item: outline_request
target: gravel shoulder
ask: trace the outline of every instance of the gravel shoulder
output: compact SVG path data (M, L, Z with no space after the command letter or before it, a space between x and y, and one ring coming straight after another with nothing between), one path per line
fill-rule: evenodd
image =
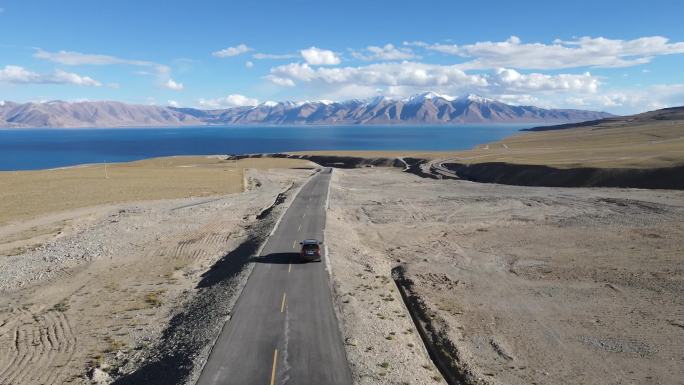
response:
M391 268L402 265L405 276L412 281L415 294L424 302L433 325L454 344L468 383L491 384L618 384L623 383L678 384L684 375L682 345L684 341L684 271L682 265L684 230L684 193L678 191L623 189L522 187L424 179L391 169L335 170L325 235L330 250L335 299L338 306L349 359L357 384L437 383L442 381L429 361L391 277Z

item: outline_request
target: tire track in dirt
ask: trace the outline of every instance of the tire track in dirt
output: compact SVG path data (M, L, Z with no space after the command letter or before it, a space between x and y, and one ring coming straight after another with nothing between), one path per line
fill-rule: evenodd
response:
M66 315L62 312L50 310L40 314L36 314L24 309L18 309L13 312L16 316L10 332L12 339L8 349L4 349L4 356L10 359L0 369L0 385L44 384L64 384L63 371L70 362L76 350L77 340Z
M42 271L27 280L48 282L45 287L39 287L33 292L12 294L0 301L0 385L51 384L81 383L87 380L88 370L110 360L119 351L110 351L109 336L124 344L124 353L134 355L139 345L137 338L155 334L156 320L166 317L157 315L180 303L175 298L183 298L181 289L199 279L199 274L229 252L232 247L246 239L256 213L273 199L270 191L271 185L266 185L266 191L262 188L225 198L227 203L220 202L202 207L189 207L177 212L168 211L169 204L154 203L150 209L126 209L111 215L110 211L99 213L84 227L67 234L68 238L58 240L55 255L48 255L43 265L51 264L46 275ZM58 300L49 286L55 284L71 293L65 308L53 307ZM143 294L155 291L160 293L164 305L154 309L145 302ZM70 247L81 242L90 247L73 251ZM157 221L158 226L148 227L149 221ZM110 302L111 307L99 305L104 301ZM72 291L82 283L86 284L80 289ZM115 236L121 241L109 242Z
M224 250L228 242L235 233L226 229L233 227L228 223L219 221L209 223L194 231L190 232L180 232L163 241L166 246L154 249L147 254L152 255L161 255L170 262L179 260L184 261L191 261L205 258L221 254Z

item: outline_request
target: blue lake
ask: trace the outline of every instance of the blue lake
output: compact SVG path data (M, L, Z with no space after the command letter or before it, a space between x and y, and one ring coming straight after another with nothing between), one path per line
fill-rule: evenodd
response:
M237 154L316 150L407 150L436 151L468 149L479 144L499 140L531 125L466 125L444 126L255 126L156 128L78 129L0 129L0 170L20 170L52 168L86 163L119 162L162 156L182 155Z

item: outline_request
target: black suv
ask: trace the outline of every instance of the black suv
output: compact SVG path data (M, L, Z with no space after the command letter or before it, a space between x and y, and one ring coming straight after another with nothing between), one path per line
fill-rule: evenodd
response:
M301 247L300 256L301 260L312 261L321 261L321 253L320 246L322 243L317 240L313 239L307 239L300 242Z

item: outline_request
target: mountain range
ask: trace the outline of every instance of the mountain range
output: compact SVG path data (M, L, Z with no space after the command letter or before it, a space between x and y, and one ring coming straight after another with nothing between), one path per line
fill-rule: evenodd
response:
M517 106L475 95L466 95L456 98L430 92L426 92L402 99L394 99L381 96L364 100L355 99L339 102L326 101L284 102L265 102L255 106L246 106L209 110L200 109L127 104L113 101L98 101L70 102L60 101L19 103L0 101L0 127L20 128L25 127L37 128L54 127L113 127L262 124L272 125L303 124L451 124L474 123L516 123L559 124L601 119L613 116L604 112L568 109L547 109L531 106Z

